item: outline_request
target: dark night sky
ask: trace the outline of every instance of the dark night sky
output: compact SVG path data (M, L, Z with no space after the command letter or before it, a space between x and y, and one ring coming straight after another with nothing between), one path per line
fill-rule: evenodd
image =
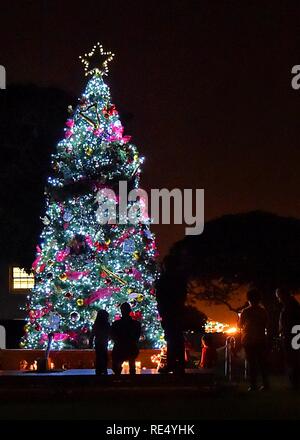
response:
M97 40L116 54L108 79L115 105L135 114L129 130L139 149L146 157L142 186L146 188L206 188L205 215L206 220L228 213L259 209L300 217L300 150L299 146L300 92L291 89L291 66L300 63L300 13L299 2L288 1L197 1L191 0L155 1L87 0L83 2L51 0L24 1L7 1L8 6L1 5L0 31L1 43L0 63L6 67L8 82L29 82L41 85L53 85L79 96L85 83L78 57L89 49ZM160 248L164 254L171 243L183 236L183 226L156 226Z

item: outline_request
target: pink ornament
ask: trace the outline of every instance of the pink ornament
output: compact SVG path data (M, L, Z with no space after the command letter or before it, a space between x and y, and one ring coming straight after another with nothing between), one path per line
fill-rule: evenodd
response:
M63 262L67 257L70 253L70 248L66 248L65 250L59 251L57 252L56 257L56 261L59 262Z
M66 126L70 128L74 128L73 127L75 123L73 119L68 119L66 122Z
M42 257L41 258L41 253L42 251L39 245L37 245L36 248L37 253L37 257L33 263L32 265L32 269L35 270L36 270L37 267Z
M138 270L134 268L132 268L132 273L135 279L137 280L141 280L142 276L141 272Z
M103 131L104 131L102 127L98 127L97 129L93 131L93 134L98 137L102 135Z
M123 143L127 143L130 142L130 141L132 137L133 136L127 135L125 136L123 136L122 139Z
M53 339L56 341L61 341L65 340L69 338L69 335L65 333L55 333Z
M124 129L121 124L117 123L119 124L114 124L110 126L111 131L111 135L108 137L108 141L114 142L122 139Z
M90 236L86 236L85 240L89 247L93 248L94 246L94 244Z
M46 267L46 264L42 264L37 270L37 272L39 272L40 273L44 271Z
M104 287L106 288L101 288L95 291L84 301L86 305L88 305L100 299L107 298L105 297L109 297L115 292L119 292L120 290L120 288L116 287L115 288L111 287Z
M74 271L67 271L66 274L69 280L75 280L75 281L83 277L88 275L91 272L87 271L78 272Z
M48 341L48 335L46 334L42 334L40 339L40 343L45 343L43 342Z
M71 130L66 130L65 133L65 138L68 139L73 135L73 131Z
M38 256L34 262L33 261L32 268L34 270L36 270L39 263L42 257L40 256Z

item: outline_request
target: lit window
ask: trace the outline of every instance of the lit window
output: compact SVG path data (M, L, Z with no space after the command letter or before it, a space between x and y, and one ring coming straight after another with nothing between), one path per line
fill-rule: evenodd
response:
M33 274L29 274L23 269L19 267L13 267L12 270L12 290L29 290L33 288L34 286L34 276Z

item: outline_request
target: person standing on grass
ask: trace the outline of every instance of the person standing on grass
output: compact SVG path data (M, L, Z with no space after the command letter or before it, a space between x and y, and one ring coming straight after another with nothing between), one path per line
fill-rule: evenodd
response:
M122 318L113 322L111 329L111 333L114 344L112 355L112 368L115 374L120 375L122 370L122 364L125 360L129 362L129 370L130 374L135 374L136 372L135 362L139 352L138 344L141 333L141 324L130 316L131 310L129 303L123 303L121 306L121 310Z
M247 298L249 305L242 312L239 321L239 326L241 330L241 343L244 348L249 369L249 373L250 385L248 391L253 391L257 389L257 385L258 375L261 374L263 385L258 389L265 390L269 389L269 383L267 367L267 343L266 336L268 321L268 317L264 308L260 305L261 297L260 292L255 289L250 289L247 294Z
M108 355L108 343L110 332L109 315L107 311L103 310L99 310L95 321L92 330L90 337L90 347L92 348L94 343L95 348L96 358L96 375L107 375Z
M295 335L292 332L293 327L300 324L300 305L287 288L278 288L276 291L276 296L282 307L279 320L279 333L281 337L285 361L290 382L294 389L298 389L300 382L300 350L295 350L292 345L292 340Z

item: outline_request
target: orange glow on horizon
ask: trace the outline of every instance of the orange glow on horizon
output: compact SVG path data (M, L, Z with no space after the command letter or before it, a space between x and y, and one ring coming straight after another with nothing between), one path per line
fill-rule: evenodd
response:
M238 332L238 329L235 327L231 327L229 328L224 332L227 334L234 334Z

